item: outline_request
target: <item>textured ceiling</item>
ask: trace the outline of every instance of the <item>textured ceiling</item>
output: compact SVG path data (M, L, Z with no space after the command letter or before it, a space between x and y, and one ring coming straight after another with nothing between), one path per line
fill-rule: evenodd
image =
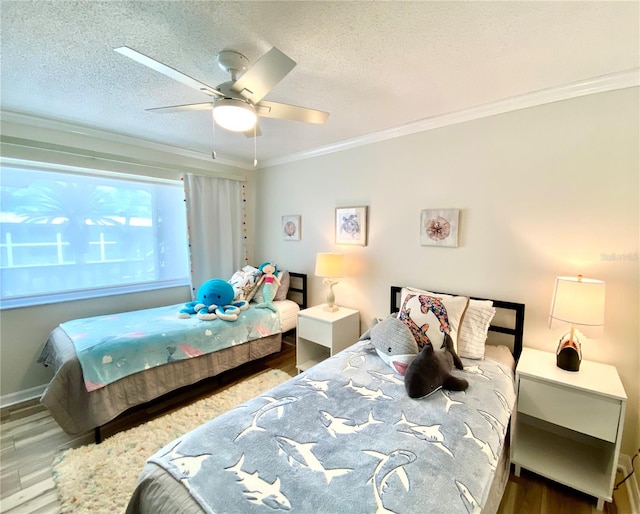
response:
M254 61L275 45L298 64L264 99L330 111L327 125L313 125L291 121L260 119L262 134L257 141L258 159L268 161L510 97L639 67L639 2L449 2L335 2L99 1L1 1L1 109L59 120L207 153L212 149L211 117L209 111L163 114L145 113L146 108L206 101L210 98L112 51L118 46L129 46L212 86L230 79L216 64L215 55L222 49L235 49ZM216 129L215 146L219 157L248 164L253 160L253 139Z

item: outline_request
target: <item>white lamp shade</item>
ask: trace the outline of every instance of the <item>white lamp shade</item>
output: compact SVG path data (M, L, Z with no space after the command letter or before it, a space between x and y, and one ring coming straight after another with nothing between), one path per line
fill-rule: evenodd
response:
M599 280L577 277L557 277L551 307L549 323L550 329L557 322L575 326L584 332L590 331L594 333L593 329L604 325L605 303L605 283Z
M323 253L318 253L316 261L315 275L318 276L328 278L337 278L345 276L344 254L325 252Z
M257 115L254 107L244 101L227 98L215 101L213 112L213 116L215 123L228 130L238 132L244 132L254 127L257 120Z

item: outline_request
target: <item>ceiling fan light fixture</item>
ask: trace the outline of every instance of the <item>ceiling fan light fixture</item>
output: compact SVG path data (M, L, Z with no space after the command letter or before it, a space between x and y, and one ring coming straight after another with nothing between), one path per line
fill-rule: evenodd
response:
M215 102L213 110L213 118L218 125L228 130L236 132L244 132L254 127L257 120L257 116L255 108L250 104L244 101L230 98L223 98Z

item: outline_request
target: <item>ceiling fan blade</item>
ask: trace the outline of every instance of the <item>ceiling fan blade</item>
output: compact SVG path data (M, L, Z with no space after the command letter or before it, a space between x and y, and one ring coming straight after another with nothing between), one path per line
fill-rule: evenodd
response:
M232 85L231 90L236 93L255 104L257 103L291 71L296 66L296 62L291 59L274 46L270 51L265 54Z
M292 105L268 101L261 101L256 107L257 113L260 117L284 119L296 121L300 121L309 123L322 124L326 122L329 116L328 112L321 111Z
M113 49L117 52L172 79L182 83L192 88L213 96L225 96L214 88L195 79L171 67L153 59L129 47L124 46Z
M187 104L181 105L162 107L145 109L149 112L160 113L182 112L189 111L211 110L213 107L213 102L207 102L205 103Z

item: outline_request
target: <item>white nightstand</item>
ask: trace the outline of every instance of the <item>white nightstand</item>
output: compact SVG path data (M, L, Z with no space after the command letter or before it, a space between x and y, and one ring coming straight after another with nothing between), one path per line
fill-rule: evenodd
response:
M521 468L525 468L562 484L596 497L598 510L602 510L605 501L612 502L612 493L618 461L627 397L615 367L583 360L578 372L565 371L557 367L555 354L524 347L516 371L517 410L512 417L512 432L511 461L515 466L515 474L519 477Z
M302 310L298 313L297 322L296 365L299 372L303 371L353 344L358 340L360 327L358 311L342 307L338 311L332 312L325 311L323 305Z

